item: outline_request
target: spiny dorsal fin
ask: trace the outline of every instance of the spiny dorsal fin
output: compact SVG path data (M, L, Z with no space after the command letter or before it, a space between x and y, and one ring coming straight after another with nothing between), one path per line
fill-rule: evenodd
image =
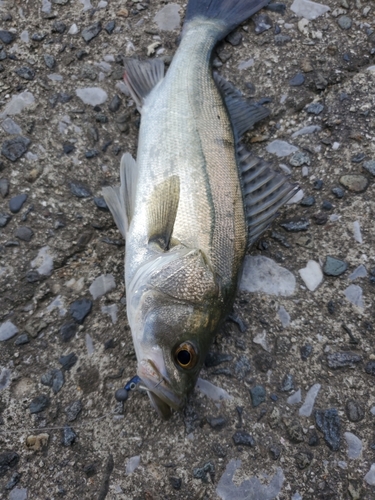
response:
M267 108L259 104L249 104L242 96L241 92L229 82L217 73L214 73L214 79L225 101L237 141L259 121L269 116L270 112Z
M133 215L134 199L138 173L136 163L132 156L128 153L125 153L122 157L120 167L120 178L121 182L120 186L112 187L104 187L102 190L103 195L110 210L117 226L122 235L126 240L126 234Z
M286 176L271 169L270 164L263 159L254 155L241 145L238 151L238 162L242 182L245 210L248 227L248 246L251 246L269 226L278 214L277 211L295 195L299 187L291 184L288 180Z
M156 59L140 61L140 60L130 58L124 60L125 71L124 75L124 79L129 89L130 93L136 104L138 109L141 109L145 98L150 92L164 77L164 62L160 59Z
M156 243L164 250L168 250L178 209L180 192L180 180L178 176L173 175L155 187L150 200L148 210L148 233L149 243Z

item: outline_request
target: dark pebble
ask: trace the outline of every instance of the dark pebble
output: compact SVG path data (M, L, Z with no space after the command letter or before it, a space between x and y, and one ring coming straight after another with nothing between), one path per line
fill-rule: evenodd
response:
M27 272L25 276L26 280L30 283L35 283L41 281L42 277L37 270L31 270Z
M258 406L266 400L266 392L263 386L254 386L256 387L250 389L250 394L252 402L253 407L257 407Z
M31 142L28 138L20 136L15 137L5 141L2 145L1 154L11 161L14 162L23 156L23 155L27 150Z
M104 350L111 349L111 348L115 348L115 343L113 338L110 339L104 342Z
M14 40L15 40L16 36L15 34L9 31L5 30L0 30L0 41L7 45L11 44Z
M278 397L276 394L271 394L270 397L271 400L275 402L278 401L279 398Z
M365 162L364 161L363 168L366 170L372 175L375 176L375 160L370 160Z
M278 460L281 454L281 449L278 445L274 444L269 447L269 451L272 459L274 460Z
M73 144L69 143L64 143L63 146L63 150L64 154L69 154L75 150L75 146Z
M15 345L24 345L30 342L29 338L27 334L22 334L18 336L15 342Z
M104 28L106 32L110 35L114 30L116 26L116 24L114 20L112 20L108 22Z
M77 324L73 322L68 322L70 323L65 323L60 329L60 334L63 341L63 342L67 342L71 340L75 335L78 329Z
M315 430L311 430L308 435L308 444L313 447L318 446L320 442L319 437L316 431Z
M294 443L299 443L304 441L304 435L302 426L300 422L296 419L289 420L285 419L284 421L286 428L289 440Z
M352 422L358 422L364 419L365 413L361 405L355 400L352 399L347 401L345 408L348 419Z
M318 115L323 111L324 107L322 104L318 103L311 103L311 104L307 106L306 110L308 113Z
M6 179L0 179L0 193L3 198L4 198L8 195L9 191L9 181Z
M313 218L316 225L323 225L327 223L328 219L328 215L324 213L320 212L321 213L314 214Z
M224 428L227 424L227 422L225 418L221 416L217 416L219 417L211 417L207 418L207 421L211 427L212 428L216 430L220 430Z
M308 467L311 463L313 459L313 455L310 451L306 450L302 450L296 454L295 457L296 464L299 469L302 470Z
M212 352L208 352L205 359L205 366L208 367L214 367L220 365L221 363L230 361L234 358L231 355L223 353Z
M75 301L70 305L70 309L69 310L71 315L76 322L82 325L87 315L91 312L93 304L93 303L90 299L84 298L83 299L79 299Z
M281 33L276 35L275 35L274 39L275 41L275 45L279 45L277 46L283 45L291 41L292 40L291 36L282 34Z
M311 355L313 351L313 349L312 345L308 344L306 344L300 348L301 359L304 361L306 361Z
M117 112L120 107L122 103L122 102L119 96L116 94L112 99L110 103L109 104L108 109L112 112Z
M314 205L315 205L316 201L314 196L308 196L303 198L300 203L301 206L310 207Z
M127 400L128 398L128 390L124 388L120 388L122 389L118 389L115 393L115 399L119 402L123 402Z
M352 21L350 17L344 15L339 18L337 22L341 29L346 30L350 29L352 25Z
M33 80L35 76L35 72L33 69L26 66L23 66L23 67L16 69L15 72L19 77L29 81Z
M43 59L44 57L44 61L47 67L52 70L55 66L56 65L56 61L54 57L52 55L48 54L44 54Z
M82 36L84 40L88 43L99 34L102 28L101 25L100 21L99 21L86 28L82 31Z
M331 203L327 200L323 200L323 202L321 208L326 211L329 211L333 209L333 207L332 203Z
M286 231L291 232L296 232L307 231L310 225L310 223L308 219L301 217L303 218L295 218L281 222L280 221L280 226L284 228Z
M278 12L276 13L284 14L286 9L286 4L284 3L269 3L265 8L273 12Z
M274 30L274 34L277 35L281 33L281 28L279 24L275 24Z
M305 78L303 74L302 73L298 73L289 81L289 85L292 86L301 86L305 82Z
M252 17L252 19L255 24L255 33L259 35L260 34L272 28L273 24L271 18L266 14L262 14L262 13Z
M327 355L327 363L330 369L337 369L347 367L353 367L362 361L362 356L351 352L336 352Z
M345 262L339 259L329 256L327 256L323 269L324 274L325 274L329 276L339 276L344 273L347 269L349 265Z
M85 154L85 156L88 160L89 159L93 158L99 155L99 152L97 150L93 149L92 150L88 150Z
M173 477L169 477L170 485L171 483L172 488L176 490L180 490L182 485L182 480L181 478Z
M82 60L89 55L88 54L85 50L83 50L81 49L76 52L76 57L78 60Z
M340 419L338 413L336 409L332 408L327 410L316 410L315 415L316 424L319 430L323 433L324 439L327 444L332 451L338 451L340 447L341 441L340 434L341 426Z
M9 201L9 208L12 213L18 213L21 209L23 205L26 201L29 195L25 194L21 194L11 198Z
M42 395L35 397L32 401L29 406L30 413L33 414L39 413L46 409L49 405L50 401L49 397L46 395Z
M241 445L242 446L255 447L256 443L255 440L250 434L243 430L239 430L235 432L235 433L232 437L233 440L235 445L237 446Z
M0 228L4 227L8 224L12 217L11 215L3 213L0 213Z
M64 376L62 371L57 369L51 369L41 377L41 383L46 386L51 387L54 393L56 394L60 391L64 384Z
M265 373L269 372L267 371L273 368L274 362L272 355L266 352L261 352L254 356L254 364L256 368L260 371L264 373Z
M227 453L222 444L218 443L214 443L212 446L212 450L217 457L221 458L225 458L227 454Z
M374 360L367 362L365 369L366 373L371 375L374 376L375 376L375 362Z
M74 431L71 427L66 425L63 430L62 444L67 447L72 445L75 441L77 437L76 433Z
M340 199L344 197L345 193L345 192L342 188L338 187L333 187L331 191L336 197L336 198Z
M76 363L78 361L78 357L77 356L74 352L67 355L59 357L59 363L62 365L63 369L63 370L67 371L71 369Z
M226 41L230 43L233 46L238 46L242 41L242 35L239 31L235 31L231 33L226 37Z
M214 480L215 468L214 464L210 462L205 463L202 467L198 467L193 469L193 477L197 479L201 479L203 483L208 483L208 478L209 476L212 482Z
M327 304L327 307L329 314L333 315L335 312L335 305L334 301L330 300Z
M322 190L323 186L323 180L319 179L314 181L313 188L316 190Z
M95 464L93 463L89 463L91 464L88 464L83 467L83 471L86 475L88 478L92 477L97 474L97 469Z
M292 374L286 374L283 379L281 385L280 389L284 392L287 392L294 389L294 378Z
M40 42L44 40L46 38L47 34L45 33L35 33L31 36L31 40L38 42Z
M4 452L0 453L0 477L3 477L8 471L10 469L15 467L19 461L19 454L13 451L6 451L8 452Z
M102 113L98 113L95 117L96 122L101 123L108 123L108 117L106 115Z
M7 54L6 54L5 50L0 50L0 61L2 61L6 59L7 58Z
M234 369L234 373L237 379L242 380L244 379L249 372L251 368L250 360L244 355L241 355L235 364Z
M356 155L352 156L351 161L354 163L360 163L364 160L365 156L365 154L361 152L362 153L357 153Z
M93 198L95 205L96 205L98 209L105 211L109 211L108 205L106 203L105 199L101 197L95 197Z
M70 182L70 190L76 197L80 198L84 198L92 196L90 191L87 187L82 184L75 182Z
M7 484L5 485L5 489L8 490L12 490L18 483L21 477L21 476L18 472L14 472L11 477ZM1 476L1 472L0 474Z
M65 408L65 412L67 416L67 421L70 422L75 421L82 410L83 408L82 402L80 400L76 400L69 405Z
M54 22L52 26L52 32L56 33L63 34L67 28L66 24L63 22L58 20Z
M23 241L30 242L34 234L34 233L31 228L26 227L24 226L20 226L15 230L14 235L17 238Z

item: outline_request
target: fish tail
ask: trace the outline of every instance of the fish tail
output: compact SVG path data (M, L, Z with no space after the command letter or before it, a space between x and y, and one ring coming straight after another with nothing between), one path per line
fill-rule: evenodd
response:
M217 39L222 39L239 25L268 4L270 0L189 0L185 18L185 27L195 18L203 18L220 21L222 28Z

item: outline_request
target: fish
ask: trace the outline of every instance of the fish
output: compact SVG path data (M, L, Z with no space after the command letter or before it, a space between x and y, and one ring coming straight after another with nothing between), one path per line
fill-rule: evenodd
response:
M136 161L128 152L122 156L120 168L120 185L103 187L103 195L117 225L125 240L125 278L127 315L137 359L137 372L153 406L161 418L169 418L174 410L181 410L194 388L210 347L219 328L232 309L245 256L249 248L269 226L281 206L295 194L297 188L281 173L275 172L266 161L252 154L241 141L244 133L270 114L263 105L247 103L232 84L213 72L212 59L215 45L243 22L266 5L269 0L189 0L180 43L167 72L159 58L145 60L125 59L124 79L141 115Z

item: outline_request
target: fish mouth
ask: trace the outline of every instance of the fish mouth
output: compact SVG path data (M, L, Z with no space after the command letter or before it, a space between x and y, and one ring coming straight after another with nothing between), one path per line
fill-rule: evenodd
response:
M171 389L169 380L164 376L161 373L153 361L149 359L143 359L139 364L138 370L137 372L147 392L152 405L162 419L168 419L172 414L172 410L178 410L184 406L185 398L180 397Z

